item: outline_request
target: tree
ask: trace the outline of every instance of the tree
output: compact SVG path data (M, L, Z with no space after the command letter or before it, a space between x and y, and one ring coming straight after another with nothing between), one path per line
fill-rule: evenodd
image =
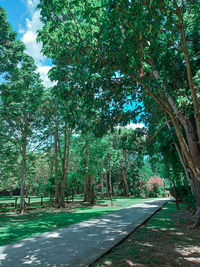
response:
M23 54L20 63L21 67L15 66L8 72L5 82L0 85L1 99L2 103L1 108L1 115L3 122L1 125L1 130L0 135L3 140L8 140L14 144L20 154L21 164L21 191L20 210L22 214L24 211L24 199L25 181L27 169L27 162L30 158L33 150L34 143L36 144L40 139L42 132L42 119L40 111L41 101L43 89L39 76L36 72L36 67L33 60L30 56Z

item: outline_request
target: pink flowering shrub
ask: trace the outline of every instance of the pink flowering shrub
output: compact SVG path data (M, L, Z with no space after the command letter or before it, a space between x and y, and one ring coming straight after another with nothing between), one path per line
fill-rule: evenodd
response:
M151 176L153 177L150 177L149 181L138 181L134 189L134 194L138 197L144 196L147 197L157 197L161 191L162 191L164 186L164 182L163 179L160 178L155 176Z
M147 183L148 190L149 192L149 196L157 197L159 193L160 189L162 189L164 185L164 183L163 179L160 178L155 176L151 176L148 182Z

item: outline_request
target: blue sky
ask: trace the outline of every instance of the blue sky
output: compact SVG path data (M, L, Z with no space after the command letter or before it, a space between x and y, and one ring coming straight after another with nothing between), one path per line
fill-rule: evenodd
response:
M40 74L44 84L47 87L51 86L51 83L48 78L47 74L50 68L50 60L43 56L41 52L42 45L37 43L36 39L37 35L37 30L41 28L42 24L40 21L40 14L36 7L39 1L40 0L0 0L0 4L6 11L8 20L13 28L18 34L18 38L25 43L27 50L26 52L33 57L38 68L38 71Z

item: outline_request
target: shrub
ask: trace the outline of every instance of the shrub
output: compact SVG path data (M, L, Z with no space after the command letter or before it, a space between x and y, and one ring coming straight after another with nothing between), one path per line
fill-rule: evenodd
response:
M164 183L163 179L160 178L155 176L151 176L148 182L147 183L148 193L150 197L158 197L158 196L164 185Z

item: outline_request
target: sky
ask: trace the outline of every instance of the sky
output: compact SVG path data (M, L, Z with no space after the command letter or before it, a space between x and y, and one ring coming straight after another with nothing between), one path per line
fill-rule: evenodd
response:
M0 0L0 5L5 9L7 14L7 18L12 27L18 34L17 38L24 42L26 46L26 53L33 57L38 68L38 71L40 74L44 84L46 87L50 87L52 84L48 78L47 74L50 69L51 65L51 61L44 56L43 56L41 52L42 44L38 44L36 40L37 34L37 30L41 28L42 24L40 20L40 15L39 10L36 9L39 0Z

